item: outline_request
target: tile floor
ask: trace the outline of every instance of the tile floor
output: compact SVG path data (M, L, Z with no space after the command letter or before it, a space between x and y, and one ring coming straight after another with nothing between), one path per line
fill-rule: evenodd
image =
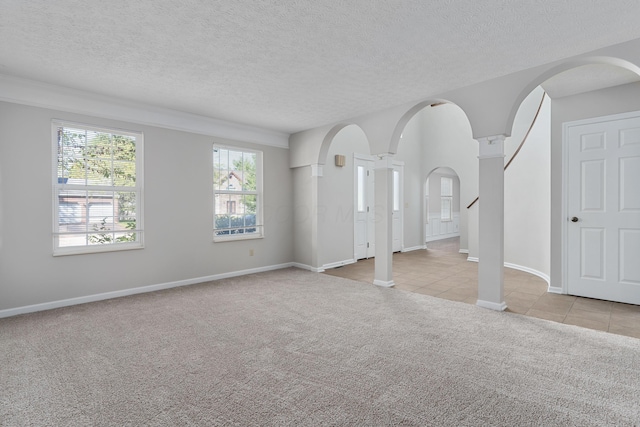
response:
M633 337L640 338L640 306L565 295L547 293L547 283L539 277L517 270L505 268L505 299L508 306L507 311L564 323ZM428 249L394 254L393 265L395 288L403 290L471 304L475 304L477 299L477 263L466 261L466 254L459 254L459 238L455 238L428 243ZM349 265L325 271L326 274L372 283L374 276L374 259L368 259Z

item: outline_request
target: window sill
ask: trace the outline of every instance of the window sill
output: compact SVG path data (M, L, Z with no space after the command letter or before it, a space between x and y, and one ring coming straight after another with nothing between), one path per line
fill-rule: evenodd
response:
M230 236L214 236L213 241L215 243L220 243L237 241L263 239L265 235L234 235Z
M120 245L109 245L109 247L101 246L78 247L74 247L60 248L54 249L53 256L56 257L60 256L77 255L100 253L113 252L133 250L144 249L144 244L136 244L128 245L122 244Z

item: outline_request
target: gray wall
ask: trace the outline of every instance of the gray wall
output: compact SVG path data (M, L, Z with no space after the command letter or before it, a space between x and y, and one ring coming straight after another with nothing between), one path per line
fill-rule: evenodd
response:
M435 107L427 107L417 114L411 121L419 121L422 128L422 137L423 152L422 156L423 166L423 181L433 171L440 167L448 167L454 170L459 177L460 185L460 249L473 252L473 244L475 236L472 230L470 221L473 219L466 207L478 194L478 142L473 139L469 122L464 112L458 106L451 104L446 104Z
M423 147L421 136L422 131L419 121L410 120L404 128L395 159L404 162L403 175L404 175L403 188L403 248L408 249L422 248L425 244L424 221L424 192Z
M562 195L562 123L640 110L640 82L620 86L552 100L551 109L551 235L551 286L561 288L563 283L562 264L562 225L564 221L562 214L562 206L564 202Z
M550 133L550 100L545 96L545 101L535 124L520 151L505 173L504 180L505 184L504 196L505 202L505 262L534 270L548 277L550 272L550 146L551 142ZM524 100L515 117L513 135L505 141L505 165L511 157L523 139L530 126L541 101L543 91L539 86Z
M0 310L139 287L192 279L230 272L291 262L293 258L293 189L288 150L217 139L217 142L261 150L264 154L264 183L265 239L218 243L212 243L212 137L51 110L0 102L0 128L3 132L0 149ZM53 118L102 126L144 131L144 212L145 248L139 250L52 257L52 157L51 122ZM248 255L251 248L255 256Z
M338 132L331 143L323 171L323 176L319 181L318 222L319 231L318 236L320 265L353 260L354 252L354 153L368 155L369 149L366 135L357 125L350 125ZM335 156L337 155L344 155L346 159L344 168L335 166Z
M549 238L550 230L548 214L550 208L549 175L550 139L549 135L550 119L549 103L548 101L524 147L505 174L505 262L535 270L545 275L549 275ZM469 251L469 257L478 258L478 203L468 210L467 205L478 196L478 142L472 138L471 130L465 113L456 105L446 104L434 108L426 107L409 122L418 121L422 124L423 168L425 176L439 167L449 167L458 174L460 185L460 207L454 207L454 211L460 210L460 248ZM528 129L540 102L542 90L538 87L523 102L515 118L512 137L505 140L505 163L517 148ZM439 198L430 196L431 212L439 212ZM432 182L432 195L440 182Z

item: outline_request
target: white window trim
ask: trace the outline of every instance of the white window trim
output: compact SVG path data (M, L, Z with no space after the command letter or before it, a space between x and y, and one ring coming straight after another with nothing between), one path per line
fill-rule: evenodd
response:
M256 154L256 190L251 192L222 190L215 190L215 186L212 186L213 201L212 199L213 211L212 225L213 227L213 242L218 243L234 241L247 240L263 239L265 235L263 215L263 152L259 150L251 149L239 146L223 145L214 142L212 149L212 154L214 149L226 149L232 151L238 151ZM256 223L255 227L259 232L248 234L243 233L241 234L217 235L215 225L216 219L215 198L216 194L254 194L257 196L256 213ZM212 158L212 171L215 166Z
M440 177L441 183L441 196L440 200L441 206L441 210L440 208L441 213L440 218L441 222L449 222L453 221L453 177ZM449 181L450 194L442 195L442 180L446 180L445 179ZM447 217L442 216L442 207L445 200L448 202L449 208L449 216Z
M57 119L53 119L51 123L52 158L52 195L53 211L52 236L53 256L62 256L121 251L140 249L144 249L144 228L143 224L144 198L144 160L144 132L116 128L104 127L83 123ZM94 186L79 186L82 190L113 191L133 191L137 192L136 211L136 230L138 239L134 242L121 242L104 245L93 245L62 247L57 247L57 236L63 233L58 233L59 221L59 212L58 193L61 189L72 190L69 184L58 184L58 137L57 130L59 126L83 129L90 131L136 137L136 187Z

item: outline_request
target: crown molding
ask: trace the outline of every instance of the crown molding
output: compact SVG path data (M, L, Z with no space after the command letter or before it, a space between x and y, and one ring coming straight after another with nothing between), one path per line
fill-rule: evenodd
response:
M240 141L289 149L288 134L179 111L125 100L117 98L17 77L0 74L0 101L20 104L100 117L134 123Z

